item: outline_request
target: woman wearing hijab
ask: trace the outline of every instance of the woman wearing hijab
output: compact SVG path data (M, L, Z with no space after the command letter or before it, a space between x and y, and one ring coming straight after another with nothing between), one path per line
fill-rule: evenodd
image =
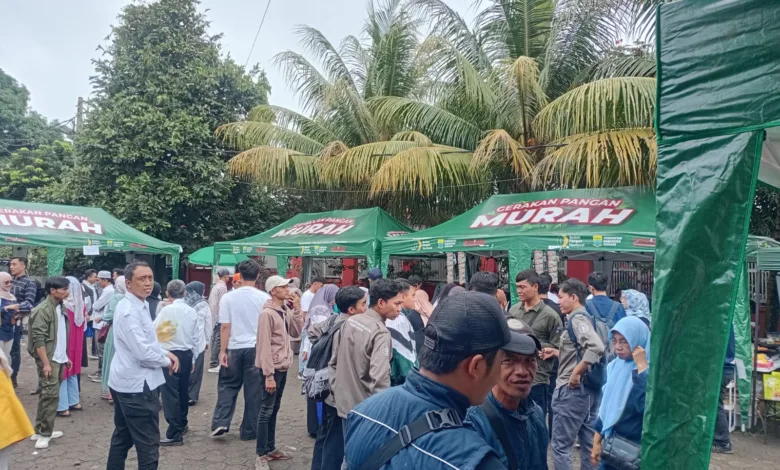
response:
M640 446L645 405L645 397L649 365L648 361L650 345L650 330L639 317L629 316L622 319L609 331L617 357L607 367L607 381L603 388L603 394L598 417L594 427L596 431L591 456L594 465L602 461L601 470L615 470L614 466L610 465L612 457L602 454L603 445L611 439L621 439Z
M149 309L153 322L156 317L157 313L162 307L160 306L161 300L161 296L162 288L160 284L155 281L153 287L152 291L146 299L149 305Z
M18 312L19 306L11 291L13 279L11 275L5 272L0 272L0 349L5 353L6 357L10 357L10 353L13 341L14 333L14 326L12 320L14 314Z
M109 329L104 346L104 354L101 385L101 398L109 401L109 403L113 403L108 385L109 373L114 354L114 350L113 329ZM127 288L124 276L119 276L115 281L115 292L108 305L103 320L110 326L113 322L113 318L117 305L126 296Z
M189 385L189 405L192 406L196 404L199 399L199 393L202 382L206 347L210 344L213 329L212 320L212 315L207 301L204 297L205 289L205 284L199 281L194 281L186 284L185 302L197 312L197 334L200 339L200 343L198 346L198 355L195 364L194 371L190 374Z
M335 313L334 309L335 297L339 289L336 285L330 284L326 284L316 293L310 304L303 330L302 331L302 338L301 353L299 357L299 374L302 374L308 360L308 357L311 352L312 345L308 338L308 328L326 320ZM318 410L322 405L307 397L307 431L310 436L316 437L319 426Z
M83 349L83 338L85 331L86 308L81 284L75 277L67 276L70 283L69 294L60 308L65 308L67 320L69 324L67 347L67 354L71 367L64 366L62 374L62 380L59 393L59 402L56 415L63 417L70 416L70 411L80 411L84 409L80 404L80 393L78 379L81 369Z
M621 301L626 311L627 316L632 316L639 317L649 328L651 319L651 313L649 307L649 303L646 295L636 290L628 289L621 292Z

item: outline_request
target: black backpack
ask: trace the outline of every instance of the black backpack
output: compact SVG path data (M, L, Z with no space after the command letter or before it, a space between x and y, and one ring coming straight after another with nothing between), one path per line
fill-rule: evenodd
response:
M329 396L331 392L328 373L328 364L332 355L333 341L334 336L338 332L345 322L340 323L334 327L338 315L334 315L326 320L327 324L323 335L313 344L307 364L303 372L303 383L302 388L305 395L309 398L321 403Z

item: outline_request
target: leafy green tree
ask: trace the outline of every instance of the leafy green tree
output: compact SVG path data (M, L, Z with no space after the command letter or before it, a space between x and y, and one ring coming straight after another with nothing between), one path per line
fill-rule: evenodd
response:
M132 4L124 8L99 61L95 61L97 75L93 78L96 94L83 129L76 138L77 165L61 182L46 188L45 197L52 201L100 206L136 228L164 240L180 243L187 252L223 239L245 236L289 214L295 205L282 211L281 205L287 202L278 195L249 184L239 184L227 172L225 161L233 152L226 151L214 133L219 125L244 118L251 109L266 102L269 86L265 77L257 68L248 74L229 57L220 54L219 36L208 35L208 21L197 9L196 0L161 0L157 2Z
M4 199L27 200L34 200L39 189L45 186L57 183L65 172L69 170L73 162L73 147L70 142L62 141L56 141L50 145L44 145L32 150L25 147L17 150L8 157L0 158L0 198Z
M46 119L37 113L29 109L30 94L26 87L20 84L12 77L0 69L0 157L7 156L12 152L21 148L34 148L43 144L49 144L63 137L63 132L56 122L48 123Z

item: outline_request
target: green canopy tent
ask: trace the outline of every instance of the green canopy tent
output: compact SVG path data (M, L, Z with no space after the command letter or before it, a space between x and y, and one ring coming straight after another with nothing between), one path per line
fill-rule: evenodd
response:
M66 249L74 249L97 252L134 252L167 255L171 256L174 279L178 276L179 261L181 249L179 245L160 241L133 228L98 208L24 202L10 200L0 200L0 236L6 245L21 246L38 246L47 247L48 275L61 275Z
M251 256L276 256L279 273L283 273L287 266L288 257L365 257L369 267L378 267L382 239L412 232L410 228L401 223L380 208L341 210L319 213L301 213L268 231L243 239L214 244L215 257L227 254L241 254Z
M660 5L657 16L657 68L658 76L656 116L658 147L657 208L657 240L655 269L654 306L658 314L654 317L650 375L643 435L643 469L668 469L703 470L708 468L723 364L734 305L744 301L743 282L746 239L756 183L780 187L780 135L776 129L780 124L780 3L760 0L679 1Z
M189 255L187 259L189 263L201 266L234 266L238 263L249 258L245 255L228 253L221 254L215 265L215 261L214 246L202 248Z
M488 252L505 251L508 255L510 280L519 272L530 267L532 250L563 250L580 253L569 259L594 259L607 257L609 252L623 252L616 259L652 259L655 251L655 195L650 189L633 187L608 189L555 191L536 193L497 195L452 220L418 232L385 239L382 250L382 269L387 272L391 256L419 257L451 252ZM737 341L737 357L742 360L749 373L752 365L748 281L745 263L739 285L742 293L734 315L735 334ZM780 243L767 238L750 236L745 246L749 256L754 257L760 248L780 247ZM739 382L742 418L747 421L751 381L747 378ZM517 301L516 291L512 290L513 301Z

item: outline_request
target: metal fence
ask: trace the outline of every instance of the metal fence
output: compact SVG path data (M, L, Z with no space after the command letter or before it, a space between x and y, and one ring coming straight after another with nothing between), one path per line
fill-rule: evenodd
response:
M755 301L757 296L762 305L766 303L768 289L768 283L770 279L770 273L766 271L757 271L755 262L748 262L748 270L749 290L750 298ZM756 296L756 288L759 289ZM759 285L756 285L757 281Z
M613 266L612 278L609 289L609 295L614 296L617 290L628 289L633 289L646 294L649 300L652 298L654 284L653 269L653 262L641 261L643 262L615 262Z

